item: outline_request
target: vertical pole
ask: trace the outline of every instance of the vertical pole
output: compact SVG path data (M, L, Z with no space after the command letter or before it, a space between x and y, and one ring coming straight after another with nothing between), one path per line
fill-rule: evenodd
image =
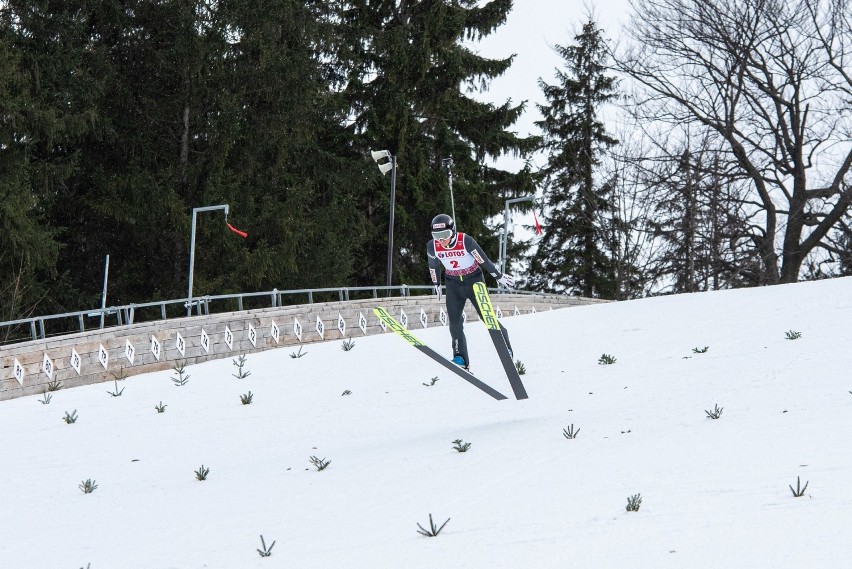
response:
M454 205L453 182L453 177L452 170L453 162L452 158L447 158L448 170L448 174L449 188L451 200L451 204L452 216L455 223L456 221L456 215ZM458 225L456 222L456 226Z
M534 201L534 196L523 196L525 197L510 199L505 201L504 216L504 226L500 241L500 249L498 259L498 265L501 272L505 272L505 268L507 257L508 228L509 222L509 204L525 201Z
M191 230L190 266L189 269L189 279L187 301L187 316L191 316L191 300L193 292L193 278L194 262L195 246L196 220L197 208L194 208L192 213Z
M192 212L191 235L190 257L189 280L187 302L187 316L191 316L191 312L193 293L193 282L194 262L195 246L196 224L196 217L198 212L202 212L218 210L224 210L225 219L226 223L229 210L229 204L220 205L193 208ZM199 305L199 314L201 313L201 309Z
M102 304L100 318L100 329L103 329L104 325L104 312L106 304L107 290L108 279L109 263L109 256L107 253L105 262L104 277L102 297Z
M396 175L397 167L396 156L392 154L391 159L392 163L391 178L390 213L388 247L387 270L386 286L390 287L392 283L393 246L394 219L395 205L395 195ZM389 287L388 289L388 297L391 293Z
M501 237L499 257L500 261L500 269L501 273L505 273L505 266L507 253L507 249L506 245L507 241L508 226L509 220L509 202L506 200L504 211L504 225Z

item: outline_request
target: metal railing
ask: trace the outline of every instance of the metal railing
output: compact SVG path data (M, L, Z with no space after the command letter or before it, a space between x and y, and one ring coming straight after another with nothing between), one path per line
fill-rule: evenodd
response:
M379 298L379 291L406 297L421 293L430 294L434 291L431 285L403 285L393 286L340 287L257 292L195 297L107 307L0 322L0 345L8 345L33 340L110 327L196 315L210 315L212 305L217 305L213 312L242 311L254 308L270 308L332 301L336 297L340 302L368 298ZM524 291L491 290L496 293L529 294L542 294ZM111 325L106 319L116 317Z

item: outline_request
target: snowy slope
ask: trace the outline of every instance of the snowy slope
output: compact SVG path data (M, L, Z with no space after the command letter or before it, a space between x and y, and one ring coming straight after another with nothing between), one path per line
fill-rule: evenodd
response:
M813 283L668 297L566 309L505 319L517 356L524 364L529 401L494 401L418 353L394 335L357 338L352 351L342 351L340 340L306 347L307 355L296 360L288 347L247 357L250 377L236 380L231 358L189 367L189 384L177 388L166 371L126 379L122 397L109 396L113 383L57 391L48 405L33 396L0 403L0 509L4 523L0 552L1 568L284 568L585 568L848 567L852 552L852 382L851 378L852 279L835 279ZM474 373L508 395L512 394L483 325L472 320L467 326ZM430 328L414 334L446 354L450 343L447 328ZM430 512L437 525L452 519L435 539L417 534L417 523L427 526ZM260 535L275 545L269 558L259 557ZM626 512L627 498L641 493L641 510ZM792 496L797 477L810 484L802 498ZM308 462L312 455L332 462L320 473ZM89 495L77 488L87 478L99 486ZM452 449L456 438L472 444L465 454ZM194 475L203 464L211 470L205 482ZM580 434L570 441L562 433L571 424ZM74 409L80 418L72 425L61 419ZM603 353L617 358L611 366L597 363ZM716 405L724 409L718 421L707 417ZM254 393L252 405L241 405L240 394ZM801 332L801 339L786 340L787 331ZM153 408L161 401L168 406L162 415Z

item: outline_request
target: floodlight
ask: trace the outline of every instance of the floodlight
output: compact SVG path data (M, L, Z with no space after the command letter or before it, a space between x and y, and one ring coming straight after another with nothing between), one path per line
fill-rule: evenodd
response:
M382 150L378 151L372 151L371 154L373 160L377 162L383 158L390 158L390 154L389 151L385 150Z

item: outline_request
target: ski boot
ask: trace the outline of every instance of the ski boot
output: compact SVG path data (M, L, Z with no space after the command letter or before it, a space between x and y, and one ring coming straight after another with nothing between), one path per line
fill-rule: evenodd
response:
M452 360L452 362L460 367L461 367L467 371L469 371L469 367L462 356L458 355L456 355Z

